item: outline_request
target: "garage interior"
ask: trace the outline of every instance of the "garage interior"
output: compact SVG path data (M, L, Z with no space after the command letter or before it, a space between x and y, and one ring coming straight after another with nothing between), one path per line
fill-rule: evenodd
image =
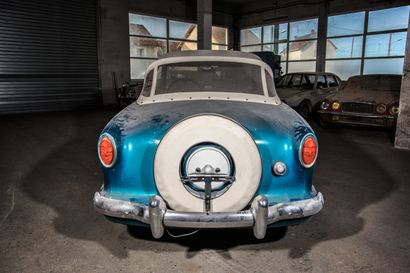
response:
M102 0L46 1L2 0L0 4L0 140L2 154L0 158L0 272L408 272L410 249L409 219L410 169L410 65L409 1L280 0L272 1L227 0L220 1L198 0L147 1L143 0ZM281 56L282 73L301 72L333 72L345 80L353 75L384 74L402 75L397 127L394 131L375 128L342 126L322 128L314 116L308 120L318 137L320 148L313 178L314 184L325 196L324 210L303 225L272 229L263 240L255 239L249 230L202 230L190 236L176 238L165 236L159 240L153 239L149 229L112 224L94 211L92 204L93 193L102 185L103 177L96 150L97 137L109 120L136 98L130 96L122 97L122 92L133 90L138 94L142 87L145 69L163 52L208 49L252 51L272 51Z

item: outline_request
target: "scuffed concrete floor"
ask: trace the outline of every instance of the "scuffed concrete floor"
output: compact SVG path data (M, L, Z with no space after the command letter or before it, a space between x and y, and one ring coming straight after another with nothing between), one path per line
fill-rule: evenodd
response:
M316 187L324 194L326 201L324 210L309 222L302 226L290 227L284 235L285 229L272 230L264 241L255 240L249 230L202 231L190 237L174 239L167 236L160 241L151 239L149 231L136 228L128 229L124 226L109 222L93 211L92 200L94 191L98 189L103 180L96 157L96 141L99 131L115 113L111 111L96 111L83 113L60 113L7 116L0 117L0 272L231 272L409 272L410 264L410 197L410 151L393 150L389 134L383 131L348 128L334 128L326 130L315 127L320 140L320 153L314 179Z

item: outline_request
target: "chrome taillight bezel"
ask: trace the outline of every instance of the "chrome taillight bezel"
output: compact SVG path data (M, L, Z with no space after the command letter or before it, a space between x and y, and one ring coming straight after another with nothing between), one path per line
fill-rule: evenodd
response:
M102 166L106 168L110 168L116 163L117 157L117 149L115 140L113 136L108 133L104 133L102 134L101 134L97 143L97 147L98 157L100 162ZM109 164L107 164L102 160L100 150L100 146L101 140L105 138L105 137L108 138L111 143L113 147L113 152L114 154L112 162Z
M299 155L299 161L304 168L311 168L316 162L318 156L319 146L318 141L316 137L313 133L307 133L302 139L299 146L298 157ZM314 140L316 144L316 154L314 159L312 163L308 164L305 164L302 157L302 148L305 142L308 137L312 137Z

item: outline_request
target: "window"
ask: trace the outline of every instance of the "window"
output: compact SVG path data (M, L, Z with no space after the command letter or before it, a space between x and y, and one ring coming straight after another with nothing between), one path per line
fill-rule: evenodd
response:
M326 48L326 61L325 66L327 71L334 73L343 79L346 79L353 75L360 74L360 60L362 56L363 46L363 38L365 19L365 12L357 12L353 13L333 16L328 17L327 39Z
M317 35L318 19L313 19L311 20L299 21L290 23L289 31L289 33L290 31L289 40L299 40L316 39Z
M326 58L331 59L339 59L343 58L347 59L360 58L362 54L363 40L363 36L352 36L350 37L335 38L327 39L326 54Z
M317 41L317 36L318 18L314 19L269 25L244 29L241 30L241 51L247 52L264 51L271 51L281 56L281 65L283 73L292 72L308 72L315 71L316 67Z
M410 6L399 7L368 12L368 22L364 58L362 66L363 74L403 74L403 65L407 33Z
M292 75L285 75L287 76L283 76L282 79L281 77L277 85L277 87L287 87L289 84L289 82L292 77Z
M151 71L147 76L145 81L144 84L142 92L142 96L147 97L151 96L150 95L153 79L153 71Z
M269 72L265 70L265 78L267 85L268 96L271 97L275 97L276 95L274 84L274 81L272 77L269 73Z
M374 74L378 73L385 74L402 74L403 62L404 57L410 6L404 6L402 7L364 12L359 12L328 17L327 41L326 54L326 71L333 72L345 80L351 76L363 74ZM366 17L369 19L366 26Z
M351 76L355 75L359 75L361 70L361 60L359 59L357 60L326 60L325 67L326 67L326 71L334 73L340 77L340 78L345 80Z
M404 59L402 58L380 58L376 59L366 59L364 62L364 69L363 74L402 74L403 72L403 63Z
M242 29L241 32L240 36L241 42L241 46L253 45L257 44L261 44L262 34L261 35L262 28L260 27L254 27L256 28Z
M331 75L328 75L326 76L329 87L337 87L339 85L338 82L335 77Z
M372 35L368 35L366 38L366 46L365 57L377 57L400 56L404 56L406 43L407 32L397 32L393 33L382 34Z
M223 27L220 27L212 26L212 49L215 50L228 50L228 29Z
M317 88L326 88L327 86L327 84L326 79L324 75L319 75L317 79L317 85L316 83Z
M303 89L310 90L308 89L313 89L315 82L315 75L303 75L302 78L301 84L300 88Z
M254 52L261 51L261 45L257 45L253 46L245 46L241 47L241 51L246 52Z
M288 87L299 87L300 85L301 79L301 75L297 74L296 74L294 75L293 75L289 83Z
M163 18L148 16L137 14L129 13L130 56L130 61L131 79L143 79L146 68L160 56L165 53L174 51L193 50L197 50L197 25L193 23L171 20ZM228 32L227 28L221 27L212 27L212 49L224 50L228 50Z
M410 6L402 6L404 7L399 7L369 12L369 16L368 31L370 32L383 31L403 29L406 29L408 23Z
M343 36L354 35L363 33L364 26L365 12L356 12L358 13L353 13L334 16L329 16L328 20L327 37Z
M316 61L308 61L306 62L288 62L288 73L301 72L315 72L316 68Z
M209 62L204 61L200 62L195 62L175 63L158 66L157 79L155 94L165 94L179 92L221 92L244 93L250 94L263 95L261 71L261 67L256 65L232 62Z

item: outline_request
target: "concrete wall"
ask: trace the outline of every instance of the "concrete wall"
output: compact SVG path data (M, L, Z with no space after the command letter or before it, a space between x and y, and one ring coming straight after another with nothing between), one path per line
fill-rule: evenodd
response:
M399 103L400 107L398 119L397 124L396 136L395 141L395 147L405 149L410 149L410 26L407 33L406 54L404 61L404 72L401 89L400 96L400 101ZM409 26L410 24L410 17L409 19Z
M196 22L196 1L192 0L175 0L171 1L161 0L150 1L146 0L100 0L100 35L99 54L101 77L101 84L103 101L104 105L115 104L115 95L113 87L113 74L115 71L118 85L126 81L130 81L129 35L128 18L128 13L132 12L156 16L164 17L177 20L191 21ZM213 10L213 25L224 26L229 28L230 42L233 41L232 35L233 31L233 16L223 11L230 8L216 3L217 10ZM231 42L230 49L234 44Z

